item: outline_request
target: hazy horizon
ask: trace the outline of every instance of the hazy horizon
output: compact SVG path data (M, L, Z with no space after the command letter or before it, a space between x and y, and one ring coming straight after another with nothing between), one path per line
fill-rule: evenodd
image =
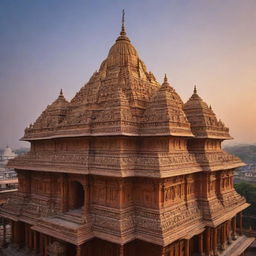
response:
M256 32L256 1L252 0L218 0L214 1L196 0L192 1L178 0L174 1L132 0L128 2L114 0L89 2L85 0L69 1L64 0L27 1L27 2L3 0L0 3L0 31L1 35L0 62L0 83L1 89L0 108L0 148L4 148L7 144L14 148L30 145L18 141L23 135L25 127L34 122L44 109L56 99L62 87L65 96L69 101L74 97L76 92L84 85L106 57L110 48L114 43L120 31L121 10L124 8L126 12L126 28L129 38L147 67L156 77L160 84L166 72L170 82L185 103L191 95L195 83L199 94L207 104L211 105L215 113L230 129L231 136L236 139L225 144L256 143Z

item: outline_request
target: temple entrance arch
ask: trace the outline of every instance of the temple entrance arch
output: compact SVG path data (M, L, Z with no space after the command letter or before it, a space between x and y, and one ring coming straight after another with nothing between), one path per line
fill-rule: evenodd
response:
M84 189L83 185L80 182L76 181L71 181L69 187L69 210L82 208L84 205L85 192Z

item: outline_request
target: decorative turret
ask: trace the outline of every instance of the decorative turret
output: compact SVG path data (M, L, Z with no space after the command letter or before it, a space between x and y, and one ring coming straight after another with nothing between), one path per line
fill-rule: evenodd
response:
M225 139L231 139L231 136L229 134L229 130L220 120L218 121L211 107L206 104L198 94L196 86L194 88L193 94L184 106L184 110L188 119L190 123L193 134L198 138L204 138Z
M34 124L30 125L30 127L25 129L25 134L24 138L25 140L27 136L31 136L30 135L38 130L47 129L51 129L55 128L62 122L66 115L67 110L68 102L64 97L62 89L61 89L58 97L52 104L47 106L47 108L46 108L35 122Z
M168 82L167 76L165 75L163 84L159 90L152 99L144 114L142 124L141 134L146 135L162 135L185 136L193 136L190 129L190 125L183 110L183 103L181 99L174 89Z

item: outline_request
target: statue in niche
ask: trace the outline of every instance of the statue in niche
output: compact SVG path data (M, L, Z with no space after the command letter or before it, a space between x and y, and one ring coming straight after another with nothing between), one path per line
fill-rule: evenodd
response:
M66 246L58 241L55 241L49 245L48 251L48 255L51 256L66 256Z

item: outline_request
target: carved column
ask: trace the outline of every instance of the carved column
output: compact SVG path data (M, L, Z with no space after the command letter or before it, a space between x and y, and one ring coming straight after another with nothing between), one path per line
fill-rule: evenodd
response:
M170 247L170 253L169 253L169 256L174 256L175 253L175 248L173 246ZM184 250L185 250L185 247L184 247ZM185 246L185 245L184 245Z
M209 226L208 228L207 226L205 233L206 231L205 235L206 234L205 244L205 248L206 254L208 256L210 255L211 247L210 231L210 230Z
M232 239L235 240L237 239L236 232L236 217L237 216L233 217L232 222Z
M189 254L190 251L189 246L190 240L188 239L186 240L185 241L185 256L189 256L190 252Z
M14 241L14 222L15 221L11 220L11 243L15 242Z
M119 245L119 256L124 256L124 245Z
M242 216L242 212L240 212L239 215L239 234L241 237L243 230L243 223Z
M221 227L221 249L224 250L225 250L226 246L226 223L223 223Z
M231 232L231 220L228 220L227 225L227 230L228 244L231 244L232 243Z
M39 233L39 249L40 253L43 253L44 244L43 235L44 234Z
M81 256L81 247L82 246L78 245L76 247L76 256Z
M202 233L198 235L198 248L200 256L204 256L205 254L204 253L203 238L203 233Z
M14 221L12 221L12 239L13 243L16 243L16 222Z
M25 246L28 247L28 228L26 223L25 226Z
M33 240L32 235L32 231L30 227L29 227L28 231L30 232L28 232L29 236L29 248L32 249L33 248L32 243L32 238Z
M218 250L217 246L218 248L218 235L217 228L214 228L213 233L213 248L214 256L218 256L219 255Z
M44 237L44 256L47 256L48 254L48 238L46 234Z
M33 231L33 249L37 251L37 235L36 231Z
M3 232L3 247L6 243L6 225L5 218L2 218Z
M179 241L179 254L177 255L183 255L184 244L183 241ZM170 251L169 254L167 253L168 256L170 256Z

